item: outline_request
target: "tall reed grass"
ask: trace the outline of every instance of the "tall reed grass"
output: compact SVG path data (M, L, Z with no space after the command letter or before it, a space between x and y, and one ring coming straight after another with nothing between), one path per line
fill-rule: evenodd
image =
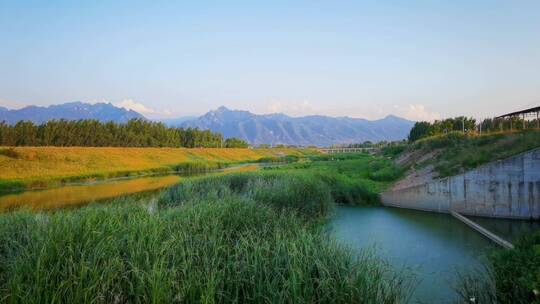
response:
M473 297L477 299L476 303L510 303L514 304L536 303L540 303L540 231L535 233L524 235L516 242L513 250L500 249L495 251L488 255L484 265L485 271L470 271L462 274L457 290L463 299L469 299ZM477 273L486 274L481 276Z
M224 195L219 201L203 199L185 203L180 207L155 210L144 205L131 205L129 200L107 207L89 207L70 212L62 211L48 214L20 212L0 216L0 299L6 303L277 303L398 303L407 293L402 277L396 275L382 262L369 255L357 256L321 232L318 227L304 221L299 221L295 212L281 210L238 195Z

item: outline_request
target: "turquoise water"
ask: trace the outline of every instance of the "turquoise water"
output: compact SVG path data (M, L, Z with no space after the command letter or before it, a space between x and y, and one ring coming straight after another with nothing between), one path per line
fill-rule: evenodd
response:
M456 219L449 215L385 207L351 207L339 206L330 227L339 240L358 250L372 248L398 270L415 273L417 284L412 296L411 303L442 303L453 302L456 298L455 287L458 271L475 270L481 271L481 261L488 252L498 247L483 236ZM490 228L497 228L501 231L516 231L525 232L540 227L538 223L533 224L522 221L500 220L489 219Z

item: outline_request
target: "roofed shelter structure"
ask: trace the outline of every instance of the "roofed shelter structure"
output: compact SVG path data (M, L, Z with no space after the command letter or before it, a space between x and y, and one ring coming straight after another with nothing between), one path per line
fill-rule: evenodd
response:
M497 118L503 119L510 118L515 118L513 117L521 118L525 121L529 118L533 117L533 119L536 119L537 126L535 127L540 128L540 106L539 106L527 109L506 114L496 117Z

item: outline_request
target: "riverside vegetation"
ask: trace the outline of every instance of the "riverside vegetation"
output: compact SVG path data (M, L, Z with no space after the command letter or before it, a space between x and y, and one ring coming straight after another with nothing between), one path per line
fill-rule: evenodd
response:
M433 155L433 157L427 157L413 164L418 167L423 167L429 165L433 165L434 169L440 177L444 177L459 174L489 162L502 159L540 147L540 130L522 130L520 131L511 131L479 134L474 132L466 133L455 131L445 134L434 135L417 140L411 143L404 143L397 145L390 145L382 150L388 156L398 157L404 154Z
M109 204L93 205L74 210L35 213L23 210L0 215L0 300L9 303L123 303L127 302L188 303L396 303L406 300L410 290L404 275L396 272L369 252L358 255L334 240L325 232L323 223L330 214L335 203L356 204L377 204L377 193L400 175L402 170L386 159L364 155L352 155L335 159L325 157L264 170L189 179L165 190L156 202L138 203L135 197L120 198Z
M38 187L41 188L69 182L152 174L164 174L178 171L203 172L247 162L286 161L293 161L300 157L307 157L317 154L316 150L304 149L258 149L236 148L197 148L189 149L183 148L89 147L0 147L0 191Z
M480 271L468 271L461 274L461 279L459 285L455 287L464 303L474 298L476 303L492 303L515 304L540 303L540 231L529 235L522 236L515 244L515 249L511 250L500 249L496 250L487 256L485 263L485 269ZM478 273L485 273L485 275L478 275Z

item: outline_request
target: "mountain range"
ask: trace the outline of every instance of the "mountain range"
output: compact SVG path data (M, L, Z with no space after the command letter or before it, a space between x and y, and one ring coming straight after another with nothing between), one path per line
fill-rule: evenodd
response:
M14 124L21 120L27 120L39 124L51 120L55 120L64 119L68 120L95 119L103 122L112 121L122 123L134 118L144 118L144 116L135 111L117 107L109 103L100 103L92 104L80 102L71 102L57 105L51 105L46 107L36 106L28 106L21 109L11 110L0 106L0 121L4 121L9 124Z
M333 117L317 115L301 117L291 117L284 114L277 114L257 115L247 111L231 110L223 106L194 120L184 122L180 126L187 127L193 127L201 129L207 129L222 133L226 138L233 137L241 138L254 145L263 144L307 145L326 146L340 144L360 143L366 141L376 142L384 140L389 141L406 139L415 122L391 115L379 120L371 120L343 117Z
M366 141L374 142L399 140L406 139L415 122L391 115L379 120L370 120L346 117L333 117L318 115L299 117L292 117L281 113L261 115L254 114L248 111L232 110L225 107L221 107L198 117L187 117L175 119L161 120L168 125L173 126L188 127L211 130L222 133L225 138L235 137L243 139L253 145L270 144L330 146L340 144L360 143ZM69 120L92 119L122 123L134 118L147 119L142 115L135 111L117 107L109 103L100 103L92 104L80 102L71 102L58 105L53 105L46 107L30 106L14 111L0 106L0 120L12 125L21 120L29 120L38 124L55 119L65 119Z

